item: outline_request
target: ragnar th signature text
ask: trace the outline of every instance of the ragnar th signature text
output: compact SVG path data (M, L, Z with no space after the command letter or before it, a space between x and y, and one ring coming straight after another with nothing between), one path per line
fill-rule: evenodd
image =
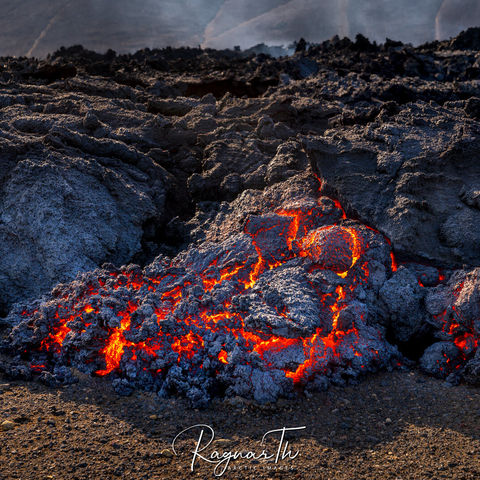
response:
M264 434L260 443L261 451L245 450L246 451L238 450L233 451L225 450L221 451L214 449L213 445L215 437L214 429L210 426L205 424L198 424L189 427L181 431L172 441L172 449L175 455L180 455L178 448L178 443L180 439L191 438L195 439L194 449L188 452L192 455L190 466L191 471L193 472L197 463L205 462L213 465L215 476L222 476L228 468L232 460L245 459L243 460L270 461L276 464L282 460L294 460L299 454L298 450L294 452L290 449L289 442L285 439L287 432L304 430L307 426L273 429L268 431ZM267 439L274 437L276 434L278 439L278 444L267 446Z

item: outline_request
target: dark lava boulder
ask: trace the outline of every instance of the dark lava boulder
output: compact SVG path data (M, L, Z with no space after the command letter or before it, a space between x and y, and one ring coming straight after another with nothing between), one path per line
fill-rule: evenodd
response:
M108 261L120 265L131 261L143 248L142 242L148 239L148 223L161 225L165 218L166 195L171 178L164 169L136 148L128 146L120 134L133 136L142 123L140 114L129 114L119 106L120 98L115 103L96 101L95 112L87 107L94 97L70 100L60 95L54 102L50 96L39 95L34 106L27 105L23 95L9 100L9 107L3 109L3 121L0 127L0 144L2 167L0 180L0 309L5 309L20 300L34 297L44 293L58 283L71 280L80 272L91 270ZM103 122L117 115L123 116L123 132L115 131Z
M0 198L0 289L2 300L7 305L19 299L37 295L61 281L71 280L78 272L88 271L108 261L120 264L127 262L140 251L144 223L148 218L162 217L165 191L161 174L154 180L148 177L137 169L125 166L117 161L115 170L102 165L94 160L53 155L43 158L28 155L19 161L4 184ZM154 183L157 190L153 200L152 189Z
M460 112L447 119L443 119L442 107L431 105L414 105L408 104L388 123L374 122L364 127L357 125L340 133L319 139L305 139L313 167L322 179L324 192L339 199L350 214L384 233L392 242L395 252L405 259L421 259L443 267L477 266L480 258L480 211L476 199L480 184L480 169L479 156L480 127L473 125L462 129L454 124L455 120L462 122Z

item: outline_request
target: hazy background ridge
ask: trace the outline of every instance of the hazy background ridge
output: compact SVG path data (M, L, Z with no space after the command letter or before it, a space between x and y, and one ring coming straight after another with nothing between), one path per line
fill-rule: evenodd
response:
M353 37L359 32L381 43L387 37L417 44L436 39L444 39L455 35L465 28L480 25L480 2L476 0L218 0L0 0L0 55L30 55L42 57L63 45L81 44L88 48L101 51L111 48L119 52L130 52L141 48L188 45L221 48L230 48L236 45L247 48L257 43L286 44L301 37L316 43L336 35Z

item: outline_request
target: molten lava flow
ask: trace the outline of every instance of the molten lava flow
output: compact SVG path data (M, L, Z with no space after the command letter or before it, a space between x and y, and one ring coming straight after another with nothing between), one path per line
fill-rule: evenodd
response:
M398 269L397 261L396 260L393 252L390 252L391 262L391 268L393 272L396 272Z
M253 239L253 243L258 256L258 258L252 270L249 275L249 281L244 283L246 289L254 288L253 287L256 283L259 276L265 268L265 261L260 250Z
M189 332L188 334L182 337L177 338L172 344L172 350L178 353L178 359L180 360L183 354L188 360L192 358L196 352L198 350L204 347L204 341L200 335Z
M211 291L214 287L216 285L222 284L223 282L228 280L237 275L245 266L244 264L240 264L229 268L229 267L220 270L220 274L219 278L203 278L203 284L206 291ZM213 263L216 264L216 261Z
M100 370L96 372L99 375L106 375L119 367L122 356L124 352L124 348L132 343L126 340L123 333L130 328L131 319L130 315L137 309L137 306L129 302L128 307L126 310L119 312L118 316L121 318L121 322L120 327L115 329L107 341L107 345L99 352L105 356L106 367L104 370Z
M342 286L338 285L336 288L337 300L331 307L331 308L333 315L332 329L335 331L337 329L339 313L340 313L342 307L340 305L339 307L339 302L345 299L345 295L346 295Z
M226 351L222 349L219 353L218 356L219 361L223 363L224 364L228 364L228 355Z
M306 359L303 363L299 365L295 371L286 371L285 373L287 377L292 379L294 383L300 384L309 379L316 371L319 365L324 365L328 354L335 356L336 354L336 348L340 338L344 336L343 332L339 334L333 331L326 336L321 336L321 331L318 330L313 336L303 340L303 346ZM321 344L323 347L320 351L317 344Z
M183 367L188 360L191 368L203 368L203 362L194 367L196 357L207 356L215 371L231 368L235 362L231 354L238 345L246 352L261 360L266 368L280 368L274 364L277 358L295 351L297 356L278 370L295 383L303 383L316 373L326 371L332 363L340 362L345 350L349 351L349 362L362 362L362 353L354 347L359 342L360 334L355 323L344 319L342 312L354 297L358 286L368 283L369 273L368 259L364 258L368 245L365 239L365 231L352 222L343 222L347 216L338 202L334 201L337 225L324 225L320 203L302 207L281 209L255 222L250 218L245 226L244 238L249 240L249 253L222 264L219 256L210 255L199 271L189 271L185 265L173 263L165 266L163 274L148 275L142 272L128 269L111 273L88 286L80 295L74 292L57 299L57 309L49 324L50 331L38 346L48 359L53 361L69 347L67 340L76 334L97 342L98 348L87 360L96 366L96 374L103 376L113 372L122 373L128 363L145 361L151 375L165 375L171 365L167 365L171 358ZM240 297L252 297L254 287L259 288L259 279L286 265L290 261L307 264L309 273L319 270L331 271L337 283L327 293L310 281L311 289L318 294L316 307L329 319L316 323L310 330L311 334L292 338L286 335L276 335L270 326L257 330L249 324ZM295 320L287 305L273 304L269 306L281 321L294 324ZM198 304L190 303L192 289L202 292L194 298ZM138 299L138 294L149 300L145 306ZM143 330L153 333L135 340ZM467 345L468 339L460 339L459 346ZM396 270L396 263L392 253L392 271ZM218 293L220 300L210 300ZM24 311L26 317L35 314ZM379 352L372 350L372 358ZM333 209L329 200L329 212ZM135 297L137 301L125 301ZM32 369L40 369L37 363ZM212 342L218 342L210 349Z

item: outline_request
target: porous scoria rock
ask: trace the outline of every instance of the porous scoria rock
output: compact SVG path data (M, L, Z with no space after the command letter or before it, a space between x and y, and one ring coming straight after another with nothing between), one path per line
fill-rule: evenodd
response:
M139 136L144 127L138 114L134 115L128 110L131 105L118 100L116 108L112 102L94 98L74 99L62 94L56 100L33 87L29 94L36 97L33 105L26 95L17 98L11 106L3 109L0 141L4 168L0 180L0 306L6 308L16 301L37 296L58 283L70 280L80 272L90 270L109 260L117 264L126 263L142 250L145 224L154 221L160 223L166 219L165 207L169 176L167 172L136 148L129 147L120 137ZM117 120L108 126L103 122L113 118ZM86 106L94 102L96 112Z
M479 153L480 127L476 122L466 121L462 105L443 106L419 102L399 107L399 112L384 121L377 120L364 126L344 127L342 131L328 130L322 138L305 138L312 163L324 182L324 190L339 199L349 213L380 230L390 238L397 254L406 259L421 259L446 268L477 265L480 257L480 213L476 201L480 177L480 166L477 159Z
M425 300L427 310L430 315L429 322L435 327L435 335L439 341L427 348L420 360L421 367L429 373L442 378L446 377L455 381L462 377L471 383L479 384L480 380L479 358L480 314L480 269L476 268L468 272L461 270L454 272L447 283L428 290Z

